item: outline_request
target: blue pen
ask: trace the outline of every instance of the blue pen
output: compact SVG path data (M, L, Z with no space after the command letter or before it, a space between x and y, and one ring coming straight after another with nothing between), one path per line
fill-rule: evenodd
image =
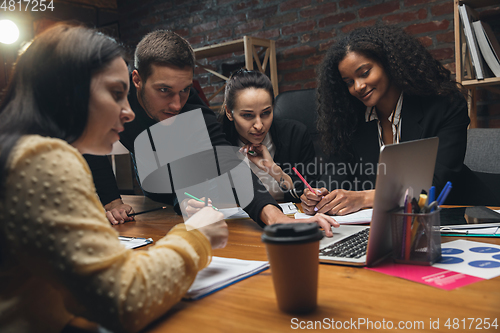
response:
M445 201L452 188L451 182L447 182L450 183L450 185L446 188L446 190L440 200L438 197L438 205L441 206Z
M431 186L431 188L429 189L427 205L430 206L435 200L435 186ZM431 208L430 212L432 212L434 209L435 208Z
M436 200L440 206L442 202L444 202L443 198L442 200L444 194L446 193L448 187L452 185L450 181L448 181L443 188L441 192Z

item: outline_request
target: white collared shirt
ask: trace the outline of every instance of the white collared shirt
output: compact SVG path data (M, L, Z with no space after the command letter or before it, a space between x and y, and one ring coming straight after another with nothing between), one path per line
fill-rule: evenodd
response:
M275 200L284 200L284 193L280 188L278 183L273 177L253 163L247 157L240 153L238 153L239 157L245 161L249 165L251 169L258 177L262 183ZM276 147L273 142L269 131L262 142L262 145L265 145L273 159L276 151ZM245 145L242 141L238 139L238 143L239 147L243 147Z
M397 103L396 109L391 114L388 118L392 125L393 143L399 143L401 136L401 110L403 102L403 93L401 93ZM378 121L377 122L379 137L379 146L381 147L385 145L382 138L382 130L379 119L374 106L372 107L367 107L365 114L365 121L368 122L374 120Z

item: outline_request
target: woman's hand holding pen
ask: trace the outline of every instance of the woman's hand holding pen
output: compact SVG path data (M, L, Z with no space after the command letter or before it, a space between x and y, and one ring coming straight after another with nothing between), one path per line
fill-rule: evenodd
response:
M193 216L195 214L202 209L205 205L204 200L205 202L205 197L201 197L203 198L199 198L204 201L202 202L191 198L187 198L183 200L180 206L183 213L189 217ZM208 198L208 206L212 206L212 202L210 198Z
M303 193L300 198L302 203L302 208L305 213L309 215L313 215L317 213L319 209L315 209L317 204L321 201L323 197L327 195L330 192L325 188L317 189L313 189L315 192L310 191L309 188L305 188Z
M321 194L314 193L306 189L301 197L302 205L303 209L306 214L312 215L316 213L323 213L333 215L345 215L354 212L359 211L360 209L373 206L374 195L375 191L374 190L360 191L350 191L339 189L329 192L324 188L317 190Z
M222 248L226 246L228 238L228 226L224 219L224 216L221 212L217 211L210 207L202 207L197 214L195 214L185 222L187 231L196 229L204 235L209 241L213 249Z
M128 216L128 214L133 214L134 212L133 208L130 205L126 204L119 198L119 199L114 200L104 206L106 212L106 216L111 224L116 225L114 224L119 224L134 220L134 216Z
M337 189L324 196L324 197L316 206L318 212L334 215L344 215L358 211L363 208L369 207L373 207L374 190L362 191L349 191L341 189Z

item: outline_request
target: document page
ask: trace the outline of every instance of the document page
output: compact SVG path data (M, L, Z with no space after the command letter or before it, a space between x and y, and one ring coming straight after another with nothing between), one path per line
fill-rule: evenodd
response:
M333 216L339 224L363 224L370 223L372 217L373 209L365 209L360 211L353 213L341 216ZM304 213L295 213L295 219L306 219L312 216Z
M242 260L238 259L217 257L212 257L212 260L209 266L200 271L184 298L193 300L201 298L230 285L260 272L267 269L270 264L266 261Z

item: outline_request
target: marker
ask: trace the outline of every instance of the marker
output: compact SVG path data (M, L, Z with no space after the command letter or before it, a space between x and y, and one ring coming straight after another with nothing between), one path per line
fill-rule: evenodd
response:
M184 192L185 195L195 200L200 202L204 203L206 202L186 192ZM215 206L211 206L214 210L218 211L218 210ZM208 196L207 198L207 204L208 202Z
M430 207L431 205L435 200L435 186L431 186L431 188L429 190L427 204L428 205L430 209L429 211L432 212L434 209Z
M420 194L418 202L418 205L420 209L420 212L422 212L426 204L427 200L427 195L425 194Z
M438 197L438 199L436 200L438 203L438 205L442 205L445 201L452 188L452 186L451 182L448 181Z
M404 232L403 237L405 237L404 244L404 250L405 248L404 256L405 260L410 260L411 239L412 231L412 215L411 217L412 209L411 198L412 197L407 194L407 196L405 200L405 208L404 212L408 214L405 218L406 220L404 225L403 232Z
M156 208L140 212L136 213L128 214L126 215L129 216L129 217L138 215L151 212L159 210L166 209L167 207L168 206L164 206L162 207Z

